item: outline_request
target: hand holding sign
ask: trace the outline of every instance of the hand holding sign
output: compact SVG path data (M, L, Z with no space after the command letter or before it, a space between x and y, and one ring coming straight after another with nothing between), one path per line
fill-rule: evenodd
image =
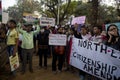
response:
M19 66L19 63L18 54L17 52L14 56L10 56L9 59L11 68L11 72L12 71L16 70Z

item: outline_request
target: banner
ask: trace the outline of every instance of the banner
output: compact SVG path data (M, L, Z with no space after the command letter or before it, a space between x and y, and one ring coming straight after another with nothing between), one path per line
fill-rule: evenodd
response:
M41 17L40 20L40 26L46 26L50 25L51 26L55 26L55 19L53 18Z
M9 58L11 70L12 71L16 70L19 66L19 61L18 54L17 52L15 57L11 56Z
M49 34L49 45L57 45L66 46L67 36L63 34Z
M73 18L72 23L72 25L77 24L75 23L80 24L84 24L85 22L86 16L79 16L81 17L77 17Z
M73 38L72 45L72 47L70 57L70 64L75 67L82 70L83 71L87 73L102 79L105 80L120 80L120 51L118 51L105 45L101 44L96 44L93 42L80 40L80 39Z

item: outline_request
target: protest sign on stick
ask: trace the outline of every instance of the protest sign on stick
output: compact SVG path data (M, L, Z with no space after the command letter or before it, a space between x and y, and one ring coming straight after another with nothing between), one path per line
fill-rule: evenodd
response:
M73 18L72 23L72 25L77 24L84 24L85 22L86 16L79 16L81 17L77 17Z

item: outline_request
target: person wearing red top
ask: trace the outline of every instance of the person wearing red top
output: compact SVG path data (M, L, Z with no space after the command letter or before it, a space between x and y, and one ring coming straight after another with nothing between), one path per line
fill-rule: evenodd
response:
M64 58L65 54L65 46L54 46L53 49L53 53L52 66L52 71L55 73L57 73L57 64L56 66L58 60L58 72L61 72L62 70L63 65L64 61L65 56ZM64 28L60 27L59 29L58 27L58 31L57 34L64 34Z

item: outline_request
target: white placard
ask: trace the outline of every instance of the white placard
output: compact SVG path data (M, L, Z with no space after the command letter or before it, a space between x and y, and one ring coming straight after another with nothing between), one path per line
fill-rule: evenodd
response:
M9 58L11 70L12 71L16 70L19 66L19 62L18 53L16 53L16 56L12 57L14 56L10 56Z
M55 26L55 19L53 18L41 17L40 20L40 26L46 26L50 25L51 26Z
M49 34L49 45L57 45L66 46L67 36L63 34Z
M72 23L72 25L77 24L75 23L80 24L84 24L86 19L86 16L79 16L81 17L77 17L73 18Z
M8 13L4 12L2 12L2 23L5 23L6 25L7 21L8 23L9 17Z

